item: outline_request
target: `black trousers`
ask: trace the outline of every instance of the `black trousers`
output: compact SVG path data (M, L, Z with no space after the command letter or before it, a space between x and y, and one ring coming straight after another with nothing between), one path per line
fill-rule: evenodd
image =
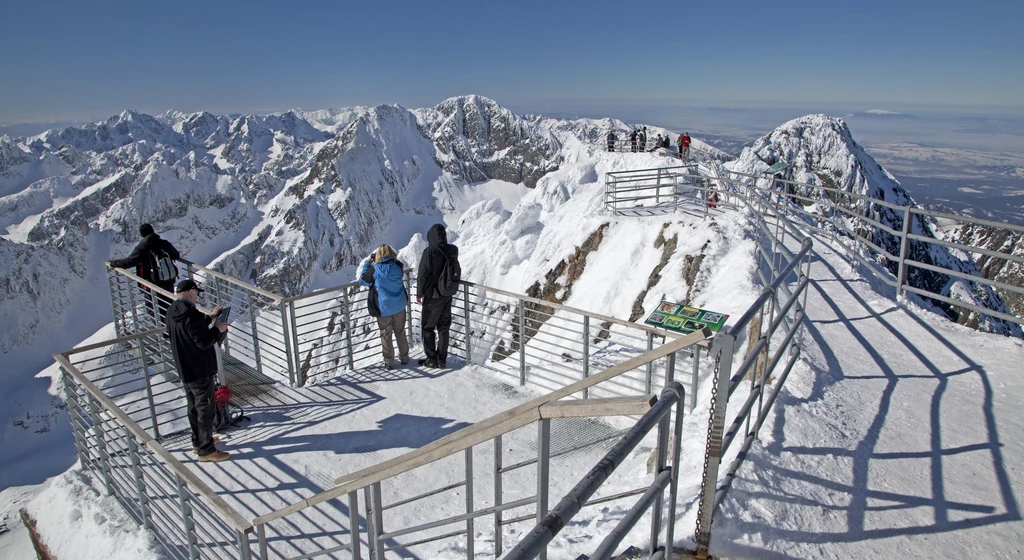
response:
M214 389L218 378L214 375L184 384L187 403L187 412L192 434L192 447L198 447L198 455L202 456L217 451L213 441L213 425L215 413Z
M428 360L435 361L439 363L447 361L450 328L452 321L451 312L452 298L448 298L428 298L423 301L421 315L423 346L425 355Z

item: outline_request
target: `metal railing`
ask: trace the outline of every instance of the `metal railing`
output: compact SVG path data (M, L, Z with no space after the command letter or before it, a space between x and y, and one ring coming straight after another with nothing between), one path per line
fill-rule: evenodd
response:
M907 292L953 307L1023 325L1023 317L942 295L939 291L951 280L963 280L981 287L983 300L990 304L993 298L984 290L993 289L1024 296L1024 281L1013 284L985 278L974 266L955 269L940 265L932 259L934 249L958 251L1024 264L1024 258L1011 253L1012 247L996 250L936 238L929 220L940 219L971 226L983 226L1024 235L1024 226L929 210L907 205L901 205L831 187L725 170L719 180L725 188L740 191L756 197L764 207L787 216L801 228L816 231L844 250L848 258L862 265L874 276L895 289L898 297ZM958 260L955 254L950 261Z
M486 366L520 385L532 385L549 391L588 376L590 372L647 352L656 344L678 335L658 329L511 292L463 281L453 301L450 354L464 359L466 363ZM310 378L368 366L380 360L380 342L375 321L366 308L367 289L354 282L285 299L232 279L231 283L205 268L188 262L190 276L206 283L202 301L209 309L217 305L232 305L241 317L232 322L223 352L268 378L302 387ZM174 296L124 270L111 268L108 274L115 319L119 334L163 328L162 316ZM637 389L651 395L663 387L658 383L666 364L661 361L649 364L642 374L634 374L600 390L597 396L632 395ZM689 367L688 388L691 408L695 406L701 351L700 346L676 358ZM411 345L420 339L420 305L409 299L406 328ZM169 356L168 342L163 339L155 349ZM407 270L406 285L413 294L412 279ZM135 286L150 288L144 293ZM173 366L166 373L173 376Z
M366 512L365 538L371 558L382 559L386 552L407 550L440 540L459 538L467 559L475 557L475 523L482 518L490 518L493 534L485 539L494 542L494 557L501 557L504 527L523 522L541 522L547 513L551 488L571 479L572 461L557 466L555 459L611 439L607 434L593 440L580 442L556 452L552 451L551 421L563 418L586 418L642 414L650 404L648 395L602 399L582 399L583 395L630 372L643 371L652 360L668 359L664 384L673 385L674 355L704 340L711 332L704 330L672 340L655 349L453 433L409 453L336 479L338 486L254 519L261 557L306 558L347 550L359 558L361 543L358 512ZM318 517L327 515L338 507L331 503L344 498L351 525L334 536L321 531L317 538L335 537L333 546L289 556L273 547L294 544L295 536L287 534L291 516L319 508ZM423 489L423 479L416 475L419 468L448 476L442 487ZM590 506L647 493L650 487L642 488L590 500L584 505ZM483 471L478 468L478 455L492 455L491 468ZM659 472L655 481L660 489L672 474ZM477 494L493 492L491 500L479 504ZM432 511L439 517L423 523L424 511ZM537 492L523 494L532 478ZM531 446L537 450L532 458L523 453ZM529 437L530 427L536 427L536 437ZM346 535L349 543L336 544ZM674 524L674 511L666 523ZM515 449L517 457L505 455ZM418 513L409 516L409 507ZM663 453L658 466L664 466Z
M649 558L661 560L673 549L678 487L678 469L682 436L684 388L677 382L672 382L662 391L661 398L580 481L505 558L509 560L525 560L544 556L548 545L554 538L590 500L621 464L654 427L658 426L655 472L654 480L638 501L603 540L594 553L588 557L592 560L609 559L630 531L647 511L652 511ZM662 522L662 503L666 486L669 490L664 540L660 541ZM670 424L670 415L675 405L675 422ZM671 444L671 460L667 459ZM658 546L659 542L664 542L666 546ZM671 441L668 435L672 429Z
M997 250L936 238L929 220L941 219L967 226L984 226L1020 235L1024 234L1024 226L923 209L844 191L837 188L733 171L714 166L712 175L701 174L695 165L608 173L605 180L606 206L615 211L622 211L624 203L640 206L665 200L665 177L671 175L675 184L696 185L698 189L687 193L685 187L677 196L695 200L707 214L709 193L719 193L718 206L739 208L738 197L755 206L760 214L768 212L784 216L801 229L817 232L844 251L848 258L863 266L875 277L895 289L898 297L910 292L945 306L1024 325L1024 317L943 295L941 291L951 280L964 280L979 287L973 291L984 303L992 303L998 298L992 291L1024 296L1024 282L1013 283L985 278L974 266L956 267L942 266L931 257L935 249L958 251L1024 265L1024 257L1011 254L1012 246ZM950 262L959 260L952 254Z
M169 393L156 388L167 385L167 380L150 387L152 378L162 375L148 369L155 366L144 358L143 348L156 346L162 338L159 331L150 331L53 355L60 368L75 443L82 466L101 481L107 494L114 497L137 523L153 531L165 553L172 558L186 559L207 558L250 558L252 525L161 445L138 421L147 422L156 434L157 417L173 408L181 412L185 405L161 398ZM139 384L146 384L148 398L139 399Z

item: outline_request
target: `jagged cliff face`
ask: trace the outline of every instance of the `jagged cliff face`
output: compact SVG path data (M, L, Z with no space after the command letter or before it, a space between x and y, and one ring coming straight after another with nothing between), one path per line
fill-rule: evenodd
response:
M878 164L853 138L843 120L825 115L810 115L787 122L743 151L737 160L726 165L729 169L758 175L777 162L790 163L784 178L799 182L835 188L845 193L867 196L902 206L918 206L894 177ZM903 213L880 205L869 205L846 196L830 197L823 191L806 187L790 187L787 192L814 199L811 205L797 199L791 200L817 216L816 225L825 229L856 231L892 255L899 256L901 249L901 239L882 229L840 213L832 214L833 203L860 216L871 218L899 232L903 227ZM987 286L919 268L910 267L906 279L910 285L971 304L1005 312L1007 308L996 292ZM914 241L909 245L908 258L923 263L969 274L981 274L970 256L935 244ZM984 316L934 300L935 304L954 320L991 332L1020 336L1020 328L1014 324ZM936 225L921 215L913 215L910 227L911 233L935 239ZM875 254L876 260L894 274L898 274L898 263Z
M269 237L256 253L253 273L258 284L277 293L292 295L304 292L317 271L332 273L357 263L378 241L386 229L404 213L424 214L432 211L432 199L409 196L415 191L431 191L442 174L434 159L434 145L420 133L414 114L399 107L381 106L372 109L346 127L334 138L320 146L312 161L309 171L291 183L272 203L268 213L270 218L280 218L270 232Z
M519 117L491 100L476 95L448 99L432 109L419 110L417 114L424 131L437 147L437 160L443 169L457 179L472 182L497 179L533 188L543 175L558 168L561 158L559 154L560 144L556 137L546 130Z
M1024 234L1005 229L982 225L965 225L955 229L947 235L948 239L958 243L1010 255L1024 260ZM1024 289L1024 264L1010 260L980 253L974 253L973 256L980 272L986 278ZM996 288L997 293L1016 317L1024 317L1024 295L1008 290Z

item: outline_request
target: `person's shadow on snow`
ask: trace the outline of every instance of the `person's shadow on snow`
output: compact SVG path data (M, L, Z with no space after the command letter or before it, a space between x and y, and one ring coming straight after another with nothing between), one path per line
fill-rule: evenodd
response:
M418 416L405 414L395 414L378 422L378 429L370 431L351 431L338 433L333 436L331 448L338 454L363 453L394 448L407 448L416 449L472 424L465 422L457 422L448 418Z

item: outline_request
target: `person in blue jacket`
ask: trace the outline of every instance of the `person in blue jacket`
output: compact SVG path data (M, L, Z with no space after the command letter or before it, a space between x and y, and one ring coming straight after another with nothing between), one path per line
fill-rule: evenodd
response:
M408 295L405 288L403 274L404 264L396 259L397 254L388 244L382 244L379 248L368 256L361 265L358 276L358 284L370 287L367 302L370 315L376 317L381 341L384 366L388 371L395 368L395 354L392 339L392 333L397 341L400 363L404 365L409 362L409 346L405 329Z

